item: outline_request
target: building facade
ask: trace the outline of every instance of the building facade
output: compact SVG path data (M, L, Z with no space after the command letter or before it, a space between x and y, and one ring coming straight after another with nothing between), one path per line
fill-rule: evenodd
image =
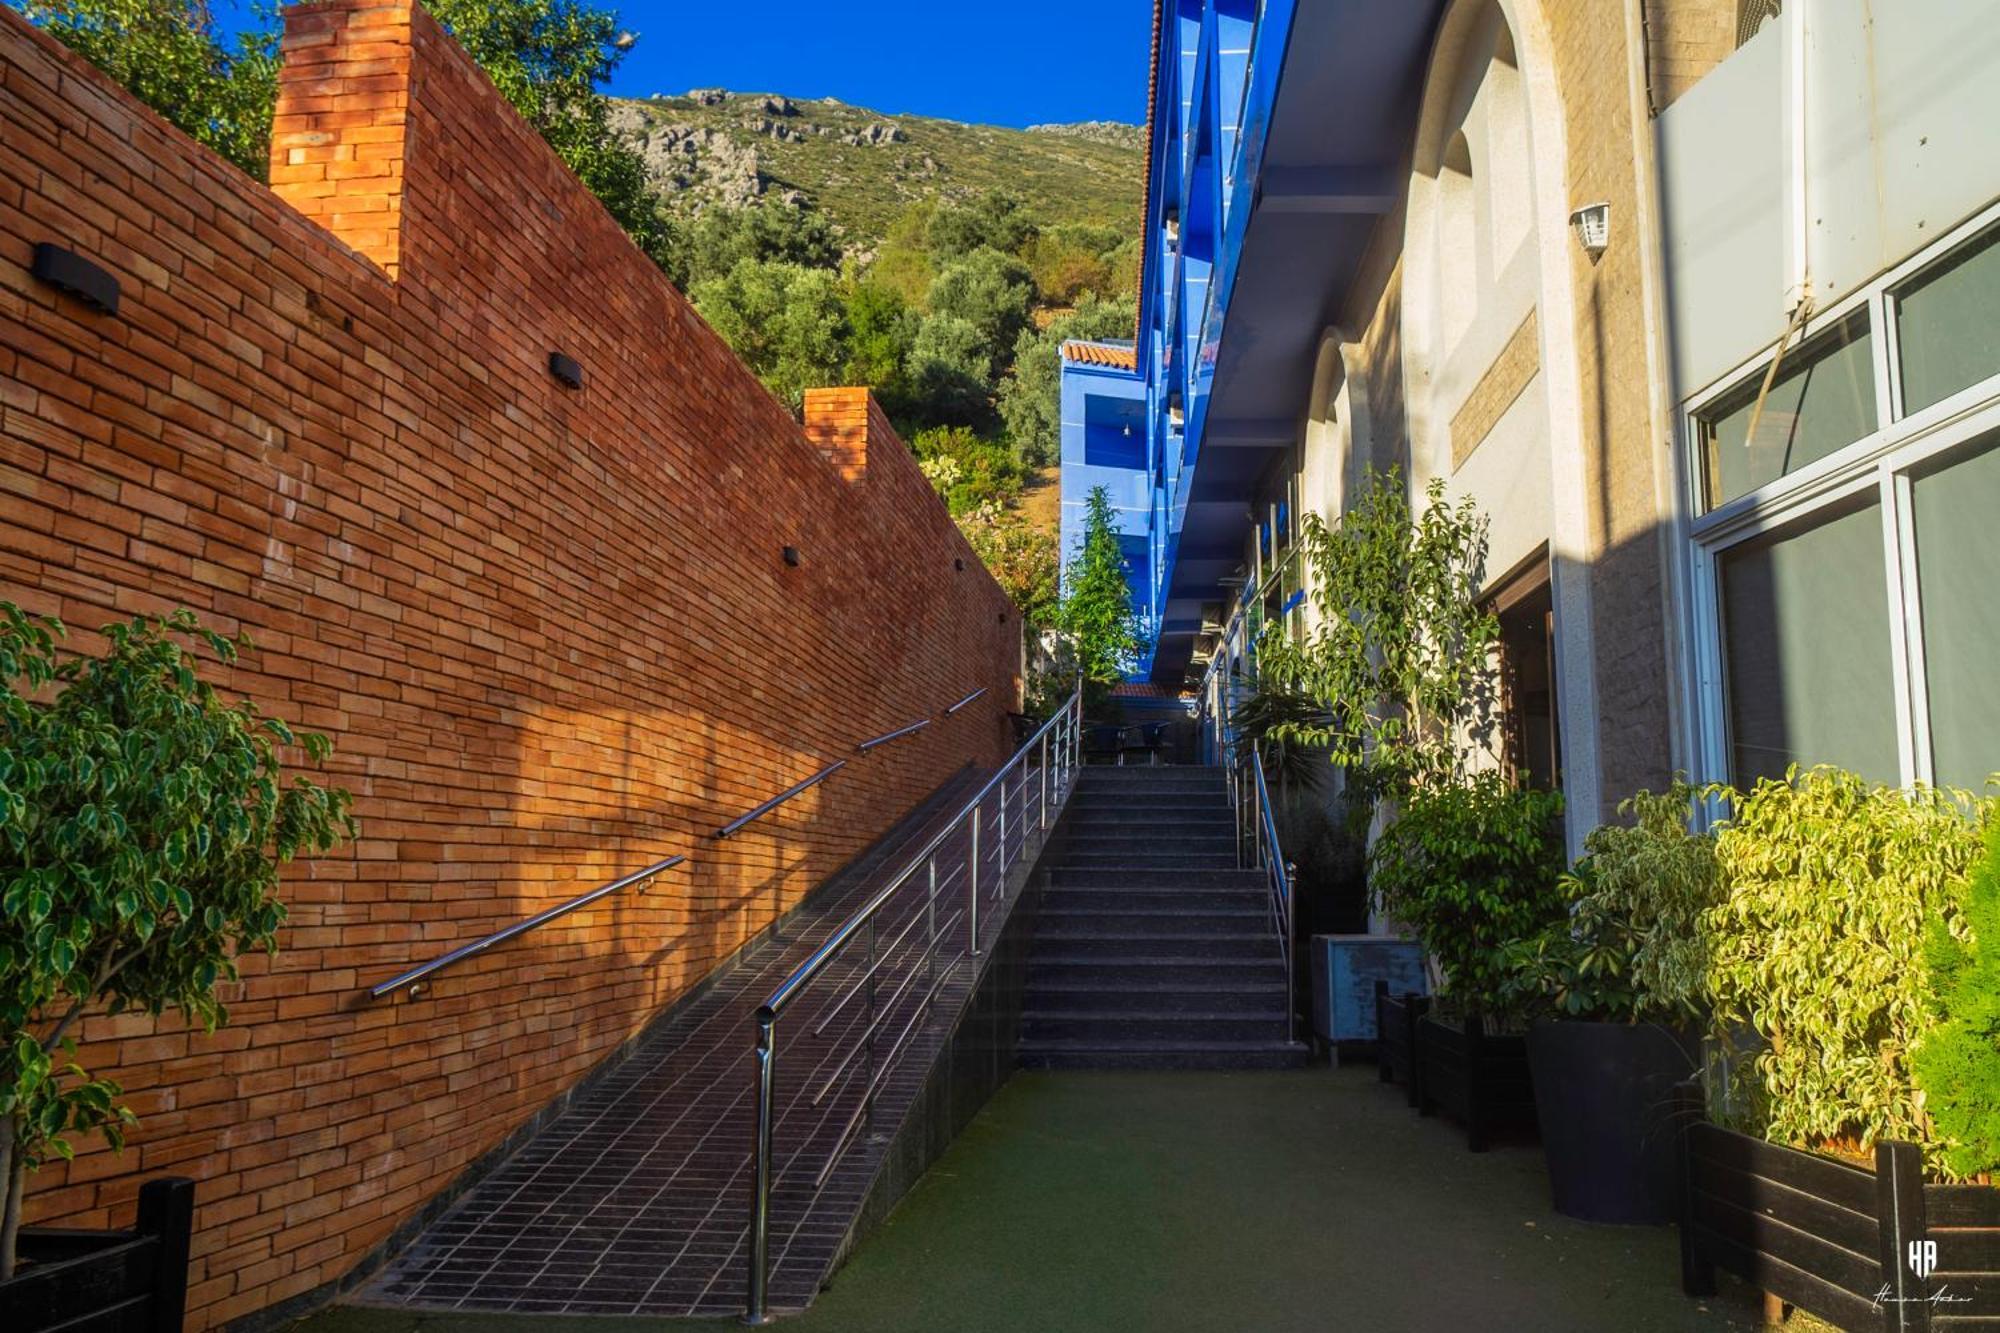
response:
M2000 70L2000 38L1975 0L1913 0L1886 10L1855 0L1467 0L1394 5L1185 0L1160 6L1141 311L1129 372L1105 372L1082 347L1065 354L1065 503L1088 478L1131 496L1134 585L1158 637L1146 670L1219 720L1263 624L1309 616L1292 547L1302 511L1336 522L1369 470L1398 469L1414 500L1434 478L1488 520L1485 592L1501 621L1504 719L1490 758L1566 794L1572 848L1627 795L1680 773L1746 783L1795 763L1837 762L1884 780L1980 784L2000 753L2000 710L1971 681L2000 624L1974 591L1997 562L1976 548L1974 515L2000 497L2000 460L1983 462L2000 369L1990 226L2000 194L2000 139L1975 104ZM1146 450L1071 454L1068 402L1113 390L1145 405Z

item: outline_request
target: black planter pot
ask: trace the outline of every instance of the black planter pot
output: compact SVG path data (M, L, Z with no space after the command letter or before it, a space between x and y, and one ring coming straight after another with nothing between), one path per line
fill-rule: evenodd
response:
M1688 1042L1679 1034L1661 1025L1560 1020L1533 1024L1527 1042L1536 1096L1537 1116L1557 1212L1585 1221L1657 1225L1673 1218L1675 1198L1674 1086L1689 1076L1696 1064Z
M137 1224L133 1230L104 1232L32 1227L20 1232L19 1251L23 1263L16 1276L0 1284L0 1328L9 1333L68 1333L72 1330L118 1330L122 1333L181 1333L188 1278L194 1186L189 1179L169 1178L148 1181L140 1188Z

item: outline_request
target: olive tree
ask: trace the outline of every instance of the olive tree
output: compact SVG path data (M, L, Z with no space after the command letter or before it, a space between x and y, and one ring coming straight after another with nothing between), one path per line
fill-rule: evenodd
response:
M5 1184L4 1222L0 1222L0 1279L12 1275L27 1172L53 1156L72 1157L71 1136L99 1130L117 1147L132 1117L116 1084L75 1062L74 1026L91 1010L181 1015L210 1031L227 1019L216 985L236 978L235 957L245 949L272 947L285 911L277 895L279 866L297 855L326 852L354 833L349 793L296 777L284 782L279 746L295 746L316 764L331 752L323 735L296 733L246 700L226 704L197 673L197 647L230 664L243 643L204 628L190 611L108 625L101 655L59 655L60 623L0 602L0 1178Z

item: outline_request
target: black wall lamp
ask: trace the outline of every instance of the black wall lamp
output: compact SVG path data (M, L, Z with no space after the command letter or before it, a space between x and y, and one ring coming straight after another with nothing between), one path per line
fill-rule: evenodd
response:
M556 379L570 389L580 390L583 386L583 370L579 362L572 358L559 352L551 351L549 355L549 371Z
M964 569L964 560L960 557L954 557L954 567L956 571L962 572Z
M32 275L37 279L73 295L86 304L105 314L116 315L119 305L120 287L116 278L106 270L73 252L52 243L45 242L36 244L32 264Z
M801 559L799 550L794 546L787 545L782 548L782 554L784 562L787 566L796 567L800 565Z

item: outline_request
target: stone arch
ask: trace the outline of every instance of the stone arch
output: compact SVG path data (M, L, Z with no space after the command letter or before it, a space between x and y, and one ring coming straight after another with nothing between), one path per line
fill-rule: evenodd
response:
M1565 715L1578 720L1562 732L1572 851L1600 817L1599 766L1594 724L1596 695L1588 565L1591 553L1579 378L1563 107L1542 0L1450 0L1426 72L1412 155L1403 247L1403 364L1413 492L1440 476L1454 495L1471 495L1495 522L1489 577L1503 575L1521 555L1547 542L1557 623L1557 683ZM1460 219L1468 201L1474 234L1467 248Z

